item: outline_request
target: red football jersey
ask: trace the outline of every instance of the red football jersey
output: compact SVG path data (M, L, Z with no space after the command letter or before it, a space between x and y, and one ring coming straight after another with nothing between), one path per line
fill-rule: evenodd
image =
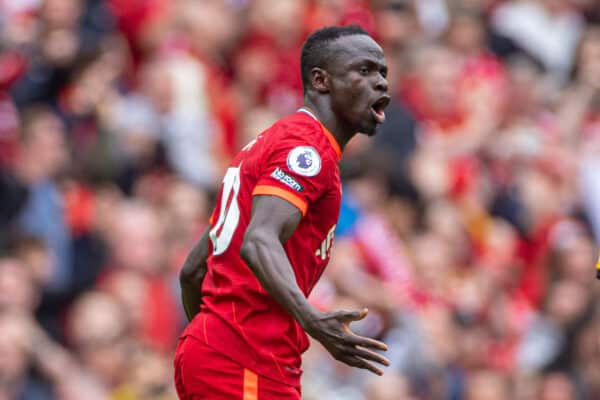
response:
M253 195L275 195L295 205L303 215L300 224L283 247L294 270L297 283L307 297L327 265L340 209L341 191L338 163L341 156L340 147L330 132L308 111L301 111L280 120L240 151L226 172L211 219L211 254L207 261L208 269L202 288L203 302L200 314L192 321L184 334L195 336L226 356L261 375L296 386L300 385L301 355L308 347L308 337L300 326L266 291L239 255L246 228L250 221Z

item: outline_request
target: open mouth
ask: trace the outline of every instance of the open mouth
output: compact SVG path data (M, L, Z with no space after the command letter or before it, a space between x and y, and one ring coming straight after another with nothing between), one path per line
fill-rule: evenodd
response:
M387 107L391 100L389 96L385 95L380 98L371 106L371 110L375 120L378 124L382 124L385 120L385 108Z

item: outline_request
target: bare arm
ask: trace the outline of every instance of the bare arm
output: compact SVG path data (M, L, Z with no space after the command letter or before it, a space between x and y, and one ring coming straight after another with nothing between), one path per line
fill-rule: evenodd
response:
M195 245L188 255L180 272L180 283L183 306L188 319L190 322L199 311L202 300L201 287L207 270L207 266L206 262L209 255L209 248L208 244L210 227L209 225L200 239Z
M368 311L337 311L329 313L321 313L309 303L297 284L293 269L284 250L283 245L299 224L301 217L300 211L291 204L277 197L271 196L255 196L253 204L252 218L245 234L240 254L266 290L292 317L296 319L306 332L318 341L338 360L352 366L367 369L381 376L382 371L366 360L374 361L384 365L389 365L389 360L367 348L386 350L386 345L373 339L359 336L350 331L349 326L350 322L363 319Z

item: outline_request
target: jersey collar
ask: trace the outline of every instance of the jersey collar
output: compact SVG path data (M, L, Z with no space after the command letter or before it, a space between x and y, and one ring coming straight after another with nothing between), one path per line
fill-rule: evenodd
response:
M312 118L319 123L322 128L323 132L329 141L333 148L339 160L342 156L342 152L339 144L333 135L319 120L311 110L304 106L297 111L304 113L308 115Z

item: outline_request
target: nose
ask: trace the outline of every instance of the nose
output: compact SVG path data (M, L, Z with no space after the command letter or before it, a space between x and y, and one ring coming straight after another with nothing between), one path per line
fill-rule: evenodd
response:
M382 75L379 75L379 77L377 80L375 87L376 90L381 91L385 93L387 93L388 89L388 82L386 78Z

